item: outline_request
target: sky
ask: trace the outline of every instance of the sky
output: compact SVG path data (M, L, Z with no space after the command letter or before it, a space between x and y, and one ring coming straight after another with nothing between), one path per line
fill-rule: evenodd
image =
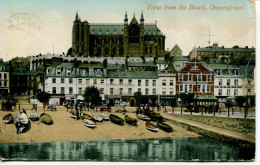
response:
M211 36L211 43L218 42L219 46L232 47L236 45L243 47L247 46L251 47L256 45L255 9L253 4L248 0L152 0L133 0L129 1L119 0L73 0L75 1L67 0L8 0L10 1L0 0L1 11L0 30L0 57L6 61L16 57L25 57L33 55L51 53L60 54L67 51L72 46L72 27L76 12L77 10L82 21L86 20L90 23L123 23L126 10L130 22L134 14L138 22L142 11L143 11L145 23L153 23L157 22L157 25L166 37L165 49L172 49L176 43L182 50L184 55L188 55L193 48L198 46L203 47L208 46L209 24L210 26L210 33L215 36ZM217 6L242 6L244 10L211 10L210 7L214 5ZM198 7L204 5L208 10L188 10L191 4ZM164 10L164 5L171 6L176 6L177 10ZM153 10L147 8L152 5L162 8L159 10ZM187 6L186 10L178 10L179 5Z

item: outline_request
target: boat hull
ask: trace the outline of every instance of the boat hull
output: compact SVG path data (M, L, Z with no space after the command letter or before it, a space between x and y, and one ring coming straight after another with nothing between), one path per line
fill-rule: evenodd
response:
M94 121L86 119L84 119L83 122L85 126L91 128L95 128L96 127L96 123Z
M150 123L146 123L146 128L151 131L154 132L158 132L159 130L159 128L157 126Z
M142 114L137 114L136 117L141 120L148 121L149 121L152 119L150 118L149 117Z

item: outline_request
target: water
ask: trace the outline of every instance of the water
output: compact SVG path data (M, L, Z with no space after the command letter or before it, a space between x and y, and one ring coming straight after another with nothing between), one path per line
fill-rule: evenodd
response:
M125 140L109 140L95 141L73 142L44 142L0 144L0 154L2 158L16 160L20 160L24 159L29 160L86 160L109 161L188 161L192 160L201 161L230 161L249 160L254 158L254 149L250 150L246 149L227 143L203 137L197 138L175 138L153 139Z

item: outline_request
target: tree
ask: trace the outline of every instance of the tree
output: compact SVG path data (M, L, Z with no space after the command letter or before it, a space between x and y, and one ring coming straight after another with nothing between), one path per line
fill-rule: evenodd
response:
M239 108L242 108L244 103L246 102L246 98L242 96L236 96L235 98L236 104L237 104ZM240 109L240 110L241 110L242 109Z
M228 99L225 104L225 105L228 109L228 113L229 112L229 108L232 107L232 101L229 99Z
M140 109L140 104L142 99L142 95L141 91L136 91L138 92L134 92L134 94L133 94L136 101L139 109Z
M38 93L37 96L38 102L39 100L42 104L43 102L43 110L45 110L45 105L46 107L45 103L48 102L51 97L52 96L48 93L43 91L43 92Z
M97 87L93 86L89 86L85 88L84 91L83 96L84 100L87 104L88 106L90 102L92 107L93 106L95 107L99 105L100 105L101 101L102 103L102 98L100 96L99 89L98 91Z

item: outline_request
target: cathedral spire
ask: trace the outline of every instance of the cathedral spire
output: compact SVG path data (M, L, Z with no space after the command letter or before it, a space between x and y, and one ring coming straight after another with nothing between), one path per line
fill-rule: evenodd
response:
M140 20L140 24L143 25L144 25L144 22L143 11L142 11Z
M76 11L76 14L75 21L78 21L78 11Z
M128 20L127 11L126 12L124 22L125 26L126 25L128 24Z

